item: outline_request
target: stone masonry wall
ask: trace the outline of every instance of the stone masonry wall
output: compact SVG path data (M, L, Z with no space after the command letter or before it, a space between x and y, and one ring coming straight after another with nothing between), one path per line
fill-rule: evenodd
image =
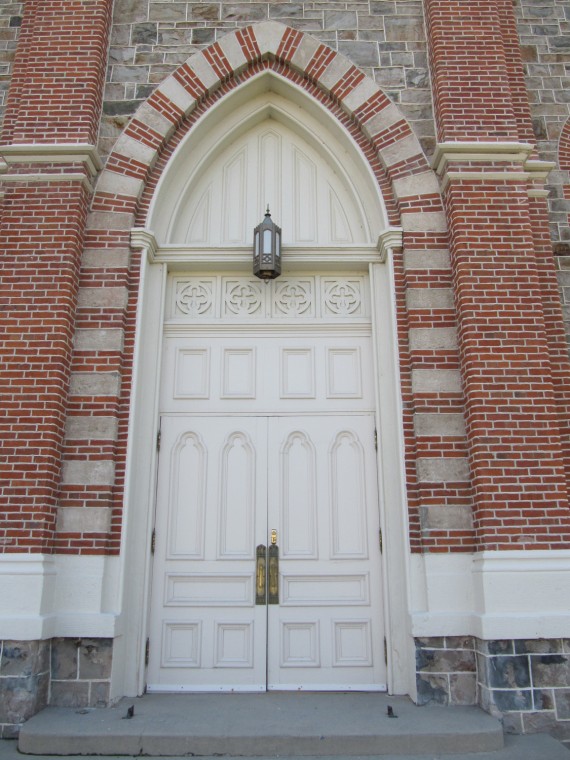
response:
M501 720L507 733L523 733L548 732L561 741L570 742L570 639L536 640L484 640L468 637L435 637L416 639L416 666L419 704L465 705L476 704Z
M18 41L23 5L21 2L12 2L6 0L0 7L0 125L1 125L4 113L6 98L10 84L13 62Z
M101 137L99 147L103 155L107 155L131 115L162 81L190 56L216 41L232 30L265 20L274 20L310 34L344 55L371 77L402 110L429 155L434 151L434 131L422 6L420 0L371 0L342 3L325 0L301 0L290 2L223 2L175 0L171 2L142 0L115 0L115 7Z
M0 738L16 738L21 724L48 705L77 708L108 707L112 656L112 639L92 639L56 638L44 641L0 641Z

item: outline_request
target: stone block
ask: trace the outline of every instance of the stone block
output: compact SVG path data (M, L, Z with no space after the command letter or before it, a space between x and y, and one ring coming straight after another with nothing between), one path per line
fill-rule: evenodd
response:
M241 22L258 22L267 19L267 6L260 3L239 3L227 5L222 4L222 17L224 21Z
M137 199L144 186L144 179L132 177L131 176L108 170L104 170L101 175L97 184L97 192L107 193L107 194L124 196Z
M530 674L528 656L510 656L494 655L487 658L485 662L486 666L486 682L489 687L496 689L522 689L530 686Z
M324 15L324 29L345 30L353 30L357 28L357 13L354 11L338 10L333 10L329 11L325 10Z
M85 708L89 706L89 682L85 681L52 681L51 687L50 704L52 706L70 708Z
M49 641L15 641L7 640L3 642L0 666L0 676L24 677L33 676L49 671Z
M220 4L218 3L213 4L201 3L187 3L187 16L188 20L211 21L217 21L220 17Z
M416 649L426 648L431 649L445 648L445 641L444 637L419 637L415 639L415 645Z
M413 351L426 350L457 349L457 333L455 328L447 327L431 327L429 328L411 328L409 331L409 337L410 349Z
M443 705L448 705L450 700L449 691L449 683L447 675L431 674L417 674L416 678L417 690L417 699L419 705L424 705L429 703L433 703Z
M512 639L504 640L489 640L475 639L476 650L486 655L505 654L514 654L514 643Z
M384 165L388 168L396 164L411 158L424 156L421 147L415 135L408 135L387 146L381 147L379 152ZM414 213L402 214L402 224L406 230L404 217L407 216L411 218L407 223L411 225L416 216L430 216L434 213L439 212L427 212L423 214ZM422 226L420 231L424 231L424 226ZM410 230L414 230L413 225Z
M402 113L392 104L386 106L380 111L363 123L363 131L370 139L374 139L375 136L389 127L402 121Z
M563 651L563 639L532 639L530 640L517 640L514 642L516 654L525 654L529 653L534 654L538 653L539 654L559 653Z
M402 221L402 226L405 232L445 232L447 229L447 220L444 212L413 212L409 213L402 213L401 217ZM418 140L414 136L414 140Z
M16 724L21 723L33 716L39 710L46 706L47 702L48 674L42 676L14 677L0 678L0 723L7 724Z
M112 639L106 638L102 639L82 639L79 651L79 679L103 679L110 678L111 674L112 650Z
M463 414L459 413L415 413L414 418L415 432L417 436L429 436L427 437L440 436L461 437L465 436L465 423Z
M461 378L459 370L431 370L413 369L412 374L412 383L413 393L462 393Z
M454 306L453 291L451 288L437 288L415 287L407 289L406 296L406 300L408 309L452 309Z
M146 22L144 23L139 23L133 24L131 31L131 40L132 44L153 45L157 44L157 23Z
M379 53L377 44L375 42L355 41L341 41L339 44L339 52L348 58L354 64L359 67L379 67Z
M88 230L102 230L129 231L134 225L134 215L127 212L113 212L93 211L88 214L86 226Z
M430 270L434 269L447 270L451 269L450 255L448 251L442 250L437 250L433 251L409 251L405 253L404 262L406 270Z
M118 268L128 268L130 261L130 251L126 249L86 249L83 254L82 259L82 267L87 268L103 269Z
M386 41L397 41L410 42L414 40L425 40L425 32L421 16L390 16L385 18Z
M503 729L506 734L523 734L523 726L522 719L523 713L519 712L512 712L504 714L501 718Z
M240 44L234 34L227 34L220 41L220 46L234 71L239 71L246 63L246 59Z
M70 380L70 395L75 396L117 396L119 392L120 382L119 374L115 372L103 373L73 373Z
M502 712L519 711L528 711L532 709L532 690L512 690L506 689L504 690L492 690L492 698L498 710Z
M449 505L429 505L420 507L420 518L422 530L426 531L435 530L471 530L473 527L473 517L471 507L467 505Z
M424 195L439 195L440 191L438 179L434 172L430 171L394 180L393 185L395 191L398 198L412 197Z
M71 461L64 461L62 469L62 483L66 485L106 485L110 486L114 484L114 463L112 460L102 461L98 460L94 461L73 460Z
M151 2L148 11L148 16L151 21L170 22L182 22L186 21L186 4L182 3L168 2L169 3L159 2Z
M369 78L367 77L356 87L347 94L343 100L343 105L351 114L378 92L378 88L374 82Z
M465 458L418 458L416 464L418 480L423 483L464 482L468 482L470 477L469 472L468 460Z
M81 287L78 292L78 308L87 308L124 309L127 303L128 293L126 287L99 287L91 288Z
M405 69L401 66L390 65L392 66L383 66L375 74L375 81L382 89L399 88L403 88L405 85Z
M108 707L110 702L110 684L107 682L99 682L96 681L92 682L89 697L89 707L100 708Z
M445 642L446 648L451 649L466 649L474 651L475 647L475 642L473 636L445 636Z
M319 42L314 38L310 36L306 36L301 39L301 41L291 60L294 67L303 72L304 71L316 52L319 46Z
M174 124L162 114L156 110L146 102L140 106L137 117L141 122L149 127L163 137L168 137L174 130ZM134 226L132 223L130 226Z
M91 416L87 417L68 417L66 421L65 436L67 440L116 440L118 431L118 420L114 417L108 417Z
M523 729L525 734L537 733L550 731L556 724L556 715L554 711L543 711L539 712L523 713L522 717L523 723Z
M320 84L324 87L330 90L334 87L350 69L352 66L351 62L345 57L341 55L337 55L331 62L323 73L320 79Z
M51 657L51 675L54 680L61 680L76 679L78 676L78 640L69 638L55 638L52 640Z
M553 710L555 707L555 699L553 690L543 689L533 689L533 705L535 710Z
M556 713L559 720L570 720L570 689L556 689L553 691L546 691L546 694L553 694L556 709Z
M546 654L542 655L530 655L533 683L535 687L570 687L570 655L556 654Z
M133 22L144 21L146 20L147 12L147 3L141 3L140 0L115 0L114 7L114 18L115 22L123 24L128 24Z
M118 328L110 329L94 329L80 329L76 330L74 338L75 346L78 351L121 351L123 346L123 337L124 331Z
M450 685L450 704L455 705L473 705L477 703L477 678L475 673L455 673L450 675L449 679Z
M476 667L475 652L467 650L448 650L438 649L434 650L424 649L416 649L416 670L420 672L446 673L465 672L476 673Z
M110 528L111 518L111 509L103 507L60 507L57 514L57 531L61 533L95 533L99 534L108 532Z

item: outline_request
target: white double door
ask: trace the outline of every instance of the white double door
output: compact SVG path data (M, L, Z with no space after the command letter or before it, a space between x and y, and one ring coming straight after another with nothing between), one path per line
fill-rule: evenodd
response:
M153 691L303 689L330 690L383 690L386 685L379 520L377 457L375 447L372 351L365 276L283 277L266 287L249 277L177 276L171 278L165 327L161 390L161 439L157 486L156 535L149 626L150 641L146 688Z
M161 466L159 492L167 505L163 531L156 548L159 579L155 581L151 621L151 657L148 674L148 690L248 690L283 689L341 690L385 688L380 574L373 419L370 415L349 416L257 417L163 417L161 450L166 465ZM279 557L277 600L271 588L269 549L273 532ZM259 603L260 574L273 603ZM265 562L256 559L260 552L267 553Z

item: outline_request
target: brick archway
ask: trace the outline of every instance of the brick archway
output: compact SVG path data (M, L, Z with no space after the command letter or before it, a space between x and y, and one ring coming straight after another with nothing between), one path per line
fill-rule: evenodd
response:
M164 166L181 138L214 102L253 75L268 68L304 88L337 116L362 149L381 187L386 203L391 224L401 224L404 229L444 230L445 226L437 179L429 167L419 142L401 113L376 84L345 57L308 35L278 23L267 22L238 30L193 56L162 83L136 113L117 143L99 180L92 207L94 212L135 213L137 226L144 224L148 204ZM423 222L416 217L421 209Z

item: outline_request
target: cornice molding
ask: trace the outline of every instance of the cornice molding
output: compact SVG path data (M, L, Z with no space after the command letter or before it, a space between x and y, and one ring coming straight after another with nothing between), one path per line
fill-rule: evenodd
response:
M447 171L448 162L504 162L525 164L535 147L528 143L506 142L446 142L437 144L432 161L432 167L440 177Z
M96 146L85 143L70 144L64 143L28 143L0 146L0 156L6 164L28 163L49 164L59 163L66 164L84 164L90 176L94 177L103 167L103 163L100 157Z
M390 227L379 235L377 245L377 249L380 254L381 262L384 263L393 248L401 248L403 245L403 229L398 227Z
M57 173L41 173L32 173L12 174L8 173L0 174L0 182L5 183L9 182L18 183L34 182L51 183L70 181L80 182L89 193L93 192L93 187L88 177L81 173L67 173L63 172Z
M159 249L159 245L153 232L145 228L132 228L130 234L130 240L132 248L146 250L149 262L153 263L156 259L157 254Z

